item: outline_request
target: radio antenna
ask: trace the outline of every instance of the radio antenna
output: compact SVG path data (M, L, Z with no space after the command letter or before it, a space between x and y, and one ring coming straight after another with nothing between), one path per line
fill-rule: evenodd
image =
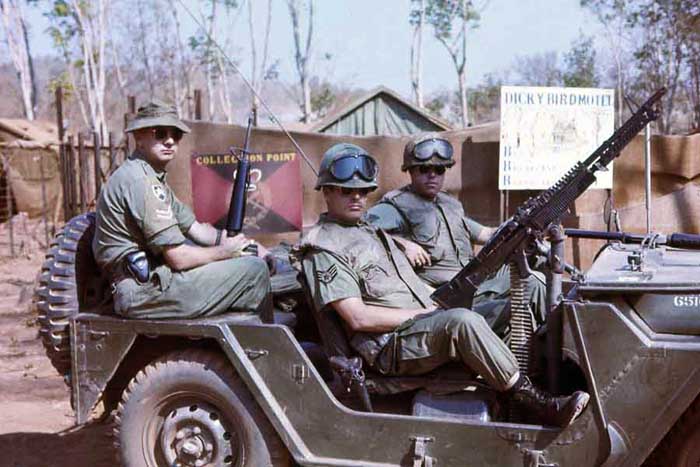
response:
M224 50L211 36L206 29L182 0L178 0L178 2L204 34L208 40L222 55L226 62L241 78L245 84L257 98L267 112L274 123L280 128L290 141L316 176L318 176L318 172L314 165L297 142L288 131L274 113L260 94L256 90L241 70L228 56Z

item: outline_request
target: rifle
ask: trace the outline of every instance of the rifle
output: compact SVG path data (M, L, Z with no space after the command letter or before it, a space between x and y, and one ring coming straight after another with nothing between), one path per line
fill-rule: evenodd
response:
M244 221L247 196L247 192L250 181L249 143L251 134L252 122L252 114L248 118L244 144L240 156L235 156L233 147L231 150L233 156L237 158L236 170L236 174L227 217L226 226L227 236L232 237L238 234L242 231Z
M624 147L650 122L658 118L659 112L654 106L665 93L666 89L662 88L657 91L609 138L585 160L577 163L557 183L534 198L529 199L519 207L511 218L504 222L474 258L448 283L440 287L432 294L432 298L444 308L471 307L477 287L506 262L516 262L521 275L528 271L526 259L527 252L532 250L531 245L534 240L542 236L549 225L561 217L575 200L596 180L595 173L600 170L606 170L607 165L619 155Z

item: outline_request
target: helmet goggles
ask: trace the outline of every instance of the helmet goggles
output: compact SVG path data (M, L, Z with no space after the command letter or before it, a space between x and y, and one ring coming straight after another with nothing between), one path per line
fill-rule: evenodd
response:
M435 156L446 161L451 161L453 157L453 149L451 144L447 140L433 138L435 139L429 139L416 144L413 153L415 159L422 161L427 161Z
M356 174L366 181L372 181L376 178L378 171L378 167L376 162L372 157L367 154L353 154L340 157L331 163L329 171L333 178L340 182L344 182L353 178Z

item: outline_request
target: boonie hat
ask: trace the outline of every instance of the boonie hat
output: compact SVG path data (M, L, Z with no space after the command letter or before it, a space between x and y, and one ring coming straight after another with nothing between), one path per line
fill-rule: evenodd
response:
M138 108L136 115L128 122L125 132L132 132L139 129L157 127L176 127L184 133L188 133L192 130L179 119L175 107L162 101L156 99Z

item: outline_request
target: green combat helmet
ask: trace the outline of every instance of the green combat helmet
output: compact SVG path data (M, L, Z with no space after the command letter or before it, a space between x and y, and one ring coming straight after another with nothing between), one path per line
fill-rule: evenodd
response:
M368 154L366 150L356 145L345 143L340 143L334 145L326 151L322 159L315 189L319 190L324 186L335 186L351 188L369 188L376 189L378 185L376 181L378 166L374 158Z
M449 168L455 164L453 147L450 142L440 136L436 133L426 133L420 135L407 143L404 149L403 163L400 170L405 171L414 166L425 165L440 165Z

